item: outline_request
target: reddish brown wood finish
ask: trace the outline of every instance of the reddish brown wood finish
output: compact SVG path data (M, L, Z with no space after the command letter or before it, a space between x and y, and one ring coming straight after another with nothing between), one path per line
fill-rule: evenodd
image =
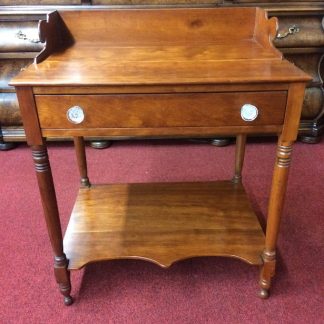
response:
M178 84L204 84L276 82L287 82L310 80L303 72L285 60L265 58L263 61L241 57L229 58L223 61L209 59L208 66L204 59L199 60L193 56L190 60L179 62L182 58L173 59L164 54L166 50L147 48L148 53L155 51L159 52L160 57L153 61L142 59L141 55L137 55L137 59L130 62L119 60L119 48L115 49L115 60L108 64L105 57L110 57L111 48L107 48L108 53L104 53L97 59L89 59L85 65L83 57L73 60L73 54L79 52L90 55L94 51L83 48L76 50L68 50L62 55L54 54L47 60L38 66L31 65L10 83L14 85L28 85L33 84L37 86L44 85L51 86L60 85L65 86L70 85L77 86L92 85L90 86L103 85L154 85L161 84L165 85ZM229 52L228 48L219 47L216 52ZM238 53L244 53L248 48L238 48ZM233 65L232 60L241 60L240 65ZM183 48L183 55L187 55L189 48ZM267 60L268 68L264 70L264 60ZM256 48L260 46L255 43ZM204 50L203 46L200 51Z
M48 57L52 52L57 51L63 47L64 47L63 39L65 38L64 33L60 32L62 24L61 19L57 11L47 14L47 20L41 20L39 23L39 38L41 42L46 42L46 46L42 50L35 58L35 63L39 63ZM53 36L49 38L45 36L50 34Z
M54 186L50 165L46 148L43 144L42 146L32 146L32 152L39 188L48 232L54 255L54 271L56 280L59 286L59 288L64 297L64 302L66 306L72 304L72 299L70 295L71 289L70 276L67 269L68 261L63 251L62 237L62 233Z
M90 184L88 176L87 165L85 147L84 138L82 137L74 137L74 144L76 152L77 161L79 169L80 175L81 181L80 179L81 185L81 186L86 187L90 187Z
M282 212L287 184L289 168L291 161L292 145L296 138L298 127L298 122L301 111L305 84L292 84L289 89L284 127L278 141L276 160L273 177L269 204L268 209L268 214L265 247L262 257L264 261L264 265L262 268L260 278L260 287L261 285L260 297L267 298L271 282L271 277L273 277L275 273L276 253L276 246L279 230L280 221Z
M40 127L38 119L37 109L35 105L33 93L31 87L16 87L17 96L22 117L26 133L27 139L27 143L30 145L42 145L43 143Z
M282 128L282 125L264 125L262 126L229 126L207 127L183 127L140 128L99 128L87 129L78 128L74 129L70 128L62 129L43 129L41 134L45 137L56 137L83 136L87 137L106 136L118 138L136 137L141 138L155 137L156 138L167 138L174 137L172 138L191 137L212 137L216 135L232 135L236 133L253 134L279 134Z
M230 126L282 125L283 121L286 103L286 91L264 92L224 93L169 94L119 95L62 95L58 96L48 95L39 95L35 96L40 122L43 130L49 129L112 128L139 128L184 127L214 127L226 125L230 121ZM258 106L259 116L252 122L244 121L241 117L240 112L241 108L246 102ZM66 114L68 109L76 105L83 109L85 116L84 122L78 124L72 124L67 118ZM53 115L53 107L55 107L55 112Z
M234 184L235 183L241 183L242 181L242 171L244 160L245 151L246 139L246 135L244 134L240 134L236 136L236 144L235 163L235 171L233 179Z
M61 85L115 85L138 85L203 84L279 82L302 80L309 80L307 75L283 59L282 55L274 48L270 40L274 35L276 24L275 19L267 20L264 10L253 8L225 8L221 9L211 8L171 9L114 10L106 11L66 11L60 13L64 23L72 35L75 43L63 52L53 53L46 61L36 65L32 65L12 81L14 85L46 85L50 86ZM46 35L49 40L56 37L58 29ZM232 64L239 59L239 64ZM267 68L263 68L266 60ZM232 25L235 20L235 29Z
M153 93L157 94L168 93L198 93L221 92L236 92L249 91L247 92L256 91L258 92L263 91L281 91L279 90L287 91L289 84L281 83L271 83L261 84L258 83L254 84L210 84L206 85L202 84L190 84L152 85L147 85L107 86L48 86L44 87L38 86L33 87L34 94L66 94L66 93L79 95L82 94L90 95L95 94L136 94Z
M156 263L163 267L169 267L172 263L186 258L202 256L226 256L235 257L251 264L258 265L262 263L260 256L264 245L264 235L245 193L243 186L239 184L234 184L230 181L218 181L220 182L194 183L127 184L105 185L99 185L93 186L89 189L80 189L67 231L64 240L64 248L70 261L69 269L78 269L89 263L102 260L126 258L139 258Z
M41 24L41 35L50 45L43 52L49 57L39 64L33 64L11 82L16 86L29 144L34 146L34 156L46 219L55 257L55 274L66 303L71 303L69 269L79 268L90 262L116 258L133 258L146 259L164 266L186 257L210 255L234 256L253 264L263 263L260 277L261 297L267 297L276 262L275 251L288 174L292 144L296 137L305 86L310 77L285 60L273 46L271 40L276 34L276 19L268 20L263 10L254 8L230 9L150 9L64 12L48 16L56 19ZM159 184L103 186L80 189L65 239L65 251L72 260L68 267L62 247L62 237L53 183L43 137L50 136L58 137L75 136L75 145L81 178L88 180L83 136L146 137L164 137L211 136L216 135L237 135L237 144L234 181L215 184ZM276 133L279 139L269 207L265 240L256 219L244 195L241 181L246 134L261 134ZM65 50L54 47L57 31L62 31L66 26L76 42L72 45L65 42ZM257 106L259 113L257 119L247 122L240 118L241 106L246 103ZM81 106L85 114L85 119L76 125L67 121L66 112L72 106ZM184 199L183 191L190 198Z

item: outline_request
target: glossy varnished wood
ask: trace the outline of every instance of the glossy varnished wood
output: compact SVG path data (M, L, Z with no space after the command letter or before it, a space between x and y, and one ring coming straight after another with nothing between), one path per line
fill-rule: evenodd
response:
M194 137L212 137L216 135L225 135L229 136L236 133L253 134L279 134L282 129L282 125L270 125L252 126L249 125L245 126L228 126L206 127L169 127L151 128L147 127L135 128L88 128L76 128L54 129L43 129L41 134L45 137L56 137L83 136L87 137L106 136L117 138L129 138L133 137L144 138L163 138Z
M26 130L27 142L30 145L42 145L44 144L39 124L37 112L37 108L35 104L33 93L31 87L16 87L17 96L19 103L20 111L23 119L23 123Z
M267 20L265 12L260 9L252 8L237 9L195 8L157 10L153 9L94 11L68 11L59 13L65 25L73 37L74 44L66 47L66 51L51 49L46 54L53 53L43 63L32 65L11 82L16 85L28 84L53 86L58 85L133 85L208 84L262 82L278 82L298 80L309 80L308 76L288 62L282 59L282 55L272 46L271 39L275 37L276 27L276 19ZM46 35L51 45L63 27L57 25L57 30ZM235 20L235 27L231 22ZM46 33L41 30L41 35Z
M32 154L37 177L38 184L46 223L51 244L54 256L54 274L61 293L64 297L64 301L65 305L71 305L73 301L70 295L71 289L70 274L68 270L67 271L68 261L63 250L62 233L60 220L52 174L46 147L45 145L40 145L38 146L32 146Z
M242 172L244 160L245 153L246 139L246 134L240 134L236 136L236 143L235 162L235 172L232 181L236 183L241 183L242 181Z
M277 150L272 183L268 209L268 214L265 247L262 256L264 263L260 275L260 287L261 285L260 297L264 298L268 297L271 280L275 273L276 255L276 245L278 237L281 218L287 186L288 176L291 159L293 141L296 140L298 126L298 122L301 111L304 89L305 91L305 84L299 83L290 85L287 102L287 107L285 119L284 128L278 140Z
M137 258L154 262L163 267L168 267L174 262L185 258L201 256L230 256L238 258L252 264L261 264L260 255L264 246L264 236L261 228L247 198L242 186L229 181L204 183L180 183L99 185L93 186L89 189L80 189L64 240L64 248L70 261L69 269L78 269L91 262L118 258Z
M289 83L266 83L264 84L256 83L254 84L204 84L182 84L160 85L145 85L119 86L121 85L113 86L52 86L34 86L33 91L35 95L54 94L61 94L63 95L67 93L72 94L84 94L88 95L95 94L130 94L159 93L185 93L218 92L238 92L249 91L247 92L256 91L258 92L263 91L276 91L281 90L285 91L289 88Z
M85 142L83 137L74 137L74 145L76 153L77 162L79 170L80 176L80 180L81 186L85 187L89 187L90 186L90 182L88 176L87 166L86 153L85 146Z
M291 64L284 60L267 60L268 68L264 70L264 64L263 60L241 60L240 64L236 65L230 60L224 61L210 60L207 65L204 60L199 60L193 59L189 61L171 62L164 59L163 53L161 53L161 61L149 62L139 60L127 63L123 62L109 62L105 60L87 59L86 64L84 59L74 60L66 60L63 53L61 57L58 55L51 56L53 60L50 59L38 65L31 65L17 77L10 82L14 85L26 85L30 84L51 86L56 85L137 85L162 84L167 85L180 83L183 84L209 84L261 82L271 82L304 81L309 79L303 72ZM94 48L90 53L94 53L97 50Z
M221 6L235 6L259 6L267 8L269 16L277 16L279 21L278 34L283 34L293 25L297 25L300 31L283 38L274 38L274 44L284 53L286 58L307 73L313 76L313 82L308 84L302 114L303 119L299 128L303 141L318 142L323 131L323 124L324 120L318 117L323 115L323 101L322 80L320 76L320 69L324 43L322 22L324 9L324 1L297 2L293 1L282 2L274 0L265 2L237 1L210 1ZM20 69L18 65L22 67L29 65L26 59L32 60L39 50L44 47L45 43L36 43L29 41L38 39L37 25L39 19L45 19L46 11L51 11L55 7L34 6L30 7L24 6L1 6L0 21L0 56L2 65L0 69L0 78L6 88L10 79L2 78L1 71L6 71L8 67L12 76L18 73ZM15 102L13 94L11 97L0 93L0 117L2 133L2 139L9 142L14 141L24 141L25 137L18 106ZM99 10L94 6L77 6L61 6L59 10ZM143 0L115 0L102 0L101 4L126 3L143 3ZM9 5L17 3L26 5L40 3L36 1L22 0L20 1L0 1ZM28 39L19 39L16 35L19 30L26 35ZM188 2L195 2L201 4L205 2L194 0L176 1L177 3ZM65 4L70 1L53 0L53 4ZM100 2L90 1L81 1L94 5ZM149 2L164 4L158 0L150 0ZM40 2L44 4L45 0Z
M225 39L239 40L251 38L255 31L256 8L233 8L229 9L201 8L159 8L158 10L154 9L124 9L88 11L69 11L61 12L61 15L77 44L79 44L103 42L108 45L123 45L154 44L161 45L166 44L209 43L221 40L223 44ZM241 28L230 28L231 23L235 18L235 24ZM88 23L95 20L96 24L96 28ZM215 23L219 24L219 30L214 30ZM267 24L265 16L263 22ZM150 28L146 28L149 24Z
M289 62L273 47L272 40L276 36L277 22L275 18L268 20L264 11L255 8L231 9L182 8L178 9L154 9L81 11L53 13L39 25L41 38L49 44L36 61L41 63L32 65L16 77L11 84L16 86L29 144L45 150L44 136L58 137L74 136L81 178L87 178L87 172L83 136L140 137L209 137L215 135L237 135L237 144L234 181L211 183L106 185L81 188L65 235L64 250L70 260L69 264L60 248L62 241L53 182L49 170L38 176L49 234L52 239L55 258L56 277L67 303L71 302L68 269L78 269L91 262L110 259L135 258L149 260L166 267L178 260L191 257L216 255L240 258L251 264L262 264L260 279L260 297L267 297L276 262L276 245L288 174L292 144L296 137L305 86L310 77ZM261 134L276 133L279 137L275 167L269 205L265 238L240 182L242 172L246 134ZM85 119L77 125L67 122L66 109L78 105L84 109ZM258 117L251 122L242 121L240 114L241 106L246 103L253 104L259 109ZM57 35L64 32L64 37L71 36L71 42L57 43Z
M286 91L276 92L271 91L265 92L218 93L174 94L114 95L87 95L83 96L73 95L39 95L35 96L41 128L46 129L64 129L69 128L73 129L82 128L88 129L95 128L150 128L173 127L198 127L237 126L281 125L283 121L287 95ZM72 124L66 117L67 110L74 105L82 107L85 115L84 121L79 124ZM245 103L249 103L258 107L259 113L257 118L251 122L244 121L241 117L240 110ZM55 113L52 112L55 106Z

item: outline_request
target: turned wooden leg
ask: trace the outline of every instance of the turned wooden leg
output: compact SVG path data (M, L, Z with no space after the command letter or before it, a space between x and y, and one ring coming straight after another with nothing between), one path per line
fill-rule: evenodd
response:
M268 213L266 232L265 247L264 251L262 255L263 263L260 276L260 286L261 288L259 296L262 298L267 298L269 294L269 290L271 283L271 278L275 275L276 252L276 245L280 222L287 182L292 150L292 142L284 142L279 140L277 151L277 156L274 171L269 204Z
M66 258L65 254L63 252L62 256L55 256L54 259L54 272L56 280L59 286L60 291L64 297L64 303L67 307L73 303L73 300L70 294L71 290L70 273L71 272L67 270L68 265L68 261Z
M54 272L56 280L59 286L60 291L64 297L64 301L65 305L71 305L73 301L70 295L71 290L70 275L68 268L68 261L63 251L63 243L61 227L54 186L46 146L42 145L40 146L32 146L32 154L34 162L44 213L45 219L50 240L54 255Z
M236 144L235 163L235 171L234 176L232 180L235 183L241 183L242 181L242 171L244 159L245 152L246 136L245 134L238 134L236 138Z
M275 251L269 252L265 250L262 254L263 265L261 269L260 277L260 281L259 283L261 288L259 293L259 297L263 299L265 299L269 297L269 291L271 283L271 279L274 275L275 273L276 255Z
M87 163L86 158L85 145L83 137L74 137L74 144L76 152L77 159L81 180L81 186L84 187L90 187L90 184L87 172Z

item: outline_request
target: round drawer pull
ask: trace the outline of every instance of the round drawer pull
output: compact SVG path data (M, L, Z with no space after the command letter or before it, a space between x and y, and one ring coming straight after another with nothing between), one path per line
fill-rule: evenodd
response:
M244 104L241 108L241 118L245 121L252 121L256 119L258 115L258 108L255 106L251 104Z
M82 123L85 117L84 112L82 108L78 106L73 106L67 110L67 118L71 123L78 124Z

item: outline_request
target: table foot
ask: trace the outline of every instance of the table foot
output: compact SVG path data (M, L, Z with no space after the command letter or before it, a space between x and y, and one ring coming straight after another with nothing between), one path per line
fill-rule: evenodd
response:
M73 298L70 296L64 296L64 302L65 306L69 306L73 304Z
M112 145L112 141L104 140L100 140L102 141L91 141L90 144L91 147L97 149L104 149L110 147Z
M261 288L258 295L261 299L267 299L269 296L269 291L267 289Z
M316 144L320 142L321 140L321 135L314 136L308 135L310 136L305 135L304 136L300 136L299 138L301 142L309 144Z
M73 303L73 300L70 294L71 290L70 271L67 269L68 261L66 257L64 253L61 257L56 256L55 258L54 269L55 276L61 293L64 297L64 303L67 307Z
M210 144L217 147L223 147L229 145L231 142L231 138L213 138L212 140L211 138Z
M5 151L10 150L16 147L17 145L16 143L10 142L0 142L0 151Z
M260 298L265 299L269 297L269 291L271 284L271 278L275 275L276 255L275 251L264 251L262 255L263 265L261 269L260 278L259 284L261 289L260 288L259 296Z

